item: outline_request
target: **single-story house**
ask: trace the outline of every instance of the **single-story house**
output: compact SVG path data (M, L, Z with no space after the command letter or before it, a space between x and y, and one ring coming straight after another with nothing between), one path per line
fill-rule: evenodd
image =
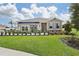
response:
M0 32L4 32L4 30L5 30L7 26L5 25L0 24Z
M0 24L0 30L4 30L7 26Z
M17 29L23 32L34 32L38 31L45 32L53 33L57 33L61 32L62 28L62 20L55 18L52 19L48 18L32 18L34 19L30 19L17 21Z

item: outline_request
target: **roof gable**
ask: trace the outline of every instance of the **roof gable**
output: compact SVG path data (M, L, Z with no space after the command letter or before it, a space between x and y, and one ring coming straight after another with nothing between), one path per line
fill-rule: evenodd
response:
M49 21L58 21L62 22L63 21L57 18L54 18Z

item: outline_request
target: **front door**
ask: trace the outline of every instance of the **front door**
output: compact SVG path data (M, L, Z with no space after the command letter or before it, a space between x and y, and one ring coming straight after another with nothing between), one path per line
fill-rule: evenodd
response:
M47 32L47 23L41 23L41 31L43 32Z

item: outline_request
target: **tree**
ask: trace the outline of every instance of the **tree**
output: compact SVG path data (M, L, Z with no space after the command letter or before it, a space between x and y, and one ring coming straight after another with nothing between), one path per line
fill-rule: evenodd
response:
M64 26L65 34L69 34L71 32L72 28L72 26L70 22L68 20L66 24L64 24Z
M13 28L13 24L12 20L8 23L11 24L11 30Z
M71 23L74 24L74 29L75 27L78 32L79 30L79 4L75 3L73 5L73 3L70 5L70 9L69 9L71 13L71 18L70 16L71 20Z

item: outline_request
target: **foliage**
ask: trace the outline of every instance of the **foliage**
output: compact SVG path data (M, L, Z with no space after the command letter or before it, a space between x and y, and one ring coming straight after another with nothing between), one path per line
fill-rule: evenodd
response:
M70 9L69 9L71 13L71 21L73 25L74 23L74 28L76 28L78 32L79 28L79 4L78 3L74 3L73 5L73 2L70 6Z
M64 24L64 29L66 34L69 34L70 33L72 29L72 25L71 24L68 20L66 24Z
M13 28L13 24L12 20L8 23L11 25L11 30Z

